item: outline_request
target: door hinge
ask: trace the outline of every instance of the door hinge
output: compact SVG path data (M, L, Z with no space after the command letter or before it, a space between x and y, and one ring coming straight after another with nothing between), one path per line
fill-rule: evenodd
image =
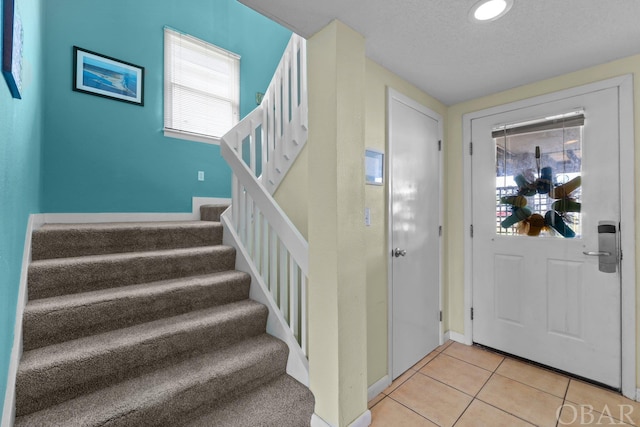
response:
M442 147L442 141L440 140L438 140L438 151L441 151Z
M469 154L472 155L473 155L473 144L471 141L469 144Z
M439 320L441 323L443 319L443 315L441 310L439 313Z
M474 236L474 231L473 224L471 224L470 227L470 235L472 239Z
M472 320L474 320L474 311L473 307L471 307L470 312L471 321Z
M438 232L439 233L439 237L443 236L442 235L443 228L440 224Z
M623 259L623 252L621 248L620 250L620 261L624 260Z

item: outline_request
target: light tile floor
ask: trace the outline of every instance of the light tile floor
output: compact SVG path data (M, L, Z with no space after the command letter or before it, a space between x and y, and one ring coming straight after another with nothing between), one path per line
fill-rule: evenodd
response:
M415 427L429 426L452 427L499 427L540 426L544 427L594 425L640 426L640 404L613 392L499 354L450 341L436 349L398 378L386 390L368 403L372 413L372 426Z

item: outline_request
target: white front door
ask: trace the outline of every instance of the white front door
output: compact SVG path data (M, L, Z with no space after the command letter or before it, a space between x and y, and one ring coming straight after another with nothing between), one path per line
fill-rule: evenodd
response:
M391 372L393 380L438 346L440 339L439 315L440 307L439 215L440 209L440 162L441 118L433 111L389 89L388 111L389 117L390 219L391 290L390 294L391 340Z
M621 286L619 262L620 204L618 89L613 88L473 119L471 125L473 148L472 162L473 258L473 341L512 354L617 388L621 387Z

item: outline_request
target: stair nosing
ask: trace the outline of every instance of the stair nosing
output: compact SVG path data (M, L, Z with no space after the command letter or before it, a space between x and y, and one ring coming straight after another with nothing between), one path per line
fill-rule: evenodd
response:
M168 255L187 256L190 254L202 254L217 251L229 251L236 250L232 246L221 244L219 245L210 245L206 246L168 249L148 251L122 252L118 253L100 254L81 256L61 258L34 260L30 262L29 269L34 269L58 266L62 267L69 265L89 263L114 261L146 258L161 257Z
M199 320L206 319L211 320L207 323L215 323L221 319L207 319L213 316L220 316L234 311L239 308L256 311L256 313L264 311L267 307L248 298L240 301L206 309L193 311L175 316L158 319L153 321L88 336L31 350L24 352L18 371L18 376L33 370L41 370L82 360L90 359L92 355L99 355L114 351L119 348L137 346L143 343L178 334L191 330L191 325L197 324ZM80 346L72 351L64 347L69 347L69 342ZM126 342L132 336L136 337L131 345ZM246 316L247 312L242 312L238 317L242 318ZM43 355L47 357L37 357Z
M218 279L222 282L225 275L232 276L238 279L246 277L249 274L238 270L225 270L212 273L142 283L110 288L106 288L78 293L66 294L43 298L35 299L27 302L25 309L25 315L29 313L35 314L45 312L47 308L58 306L63 307L60 309L66 309L108 301L114 301L134 296L143 296L146 290L152 290L151 295L160 295L176 289L180 289L188 286L181 286L181 284L195 280L201 283L190 285L194 287L201 286L207 286L213 283L221 283L214 280Z
M191 418L186 422L185 427L199 427L204 426L211 427L211 421L215 420L214 426L221 426L220 419L227 421L232 417L233 426L246 425L255 425L256 410L266 409L271 412L275 407L282 406L282 393L276 393L285 389L285 398L291 399L287 401L290 406L294 404L309 404L305 400L311 395L311 410L308 415L310 422L315 399L308 388L289 375L285 373L268 382L261 385L229 400L221 399L199 414ZM242 407L248 409L241 414L237 413L238 401ZM290 417L287 412L278 412L279 417ZM249 417L253 423L247 424ZM242 425L239 421L246 422ZM290 421L287 425L293 425ZM271 417L269 421L274 421ZM267 425L276 425L270 423Z
M149 410L202 383L203 374L207 374L207 378L211 379L228 377L249 367L255 365L253 360L239 360L235 354L244 347L252 345L249 353L243 352L244 357L250 354L254 359L273 352L286 351L286 344L270 335L264 333L257 336L251 337L223 349L203 354L186 360L179 363L132 378L126 380L88 394L83 394L71 400L16 418L16 425L20 425L23 420L33 422L33 418L46 417L53 410L59 410L75 419L80 415L74 406L84 408L85 414L90 411L94 414L99 409L89 403L95 400L102 402L101 407L105 417L109 415L108 409L115 410L120 408L119 414L126 414L133 410L142 408ZM143 398L135 400L123 400L121 396L126 396L130 393ZM236 368L232 371L228 371L229 368ZM286 371L286 363L282 372Z
M115 230L146 230L161 229L186 228L217 228L222 227L221 223L216 221L208 221L193 220L189 221L153 221L147 222L143 221L129 222L108 222L86 223L45 223L33 233L46 232L58 232L88 230L92 231Z

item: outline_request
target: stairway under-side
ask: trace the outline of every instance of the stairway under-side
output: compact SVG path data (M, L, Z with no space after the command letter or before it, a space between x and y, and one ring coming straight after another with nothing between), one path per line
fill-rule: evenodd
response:
M23 351L16 382L16 426L293 426L309 426L315 401L310 391L286 373L288 345L266 333L267 307L249 299L250 275L235 270L235 249L222 245L222 228L216 207L202 214L210 221L89 224L47 224L33 234L32 257L28 277L28 299L23 318Z

